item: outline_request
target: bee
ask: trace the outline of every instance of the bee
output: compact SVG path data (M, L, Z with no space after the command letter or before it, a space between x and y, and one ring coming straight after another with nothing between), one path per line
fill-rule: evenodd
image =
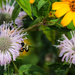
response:
M23 43L20 43L22 46L20 50L18 51L23 52L25 50L27 53L29 51L29 47L27 43L21 42Z

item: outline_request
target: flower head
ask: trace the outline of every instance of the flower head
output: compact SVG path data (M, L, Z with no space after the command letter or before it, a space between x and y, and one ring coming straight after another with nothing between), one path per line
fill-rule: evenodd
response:
M0 26L0 63L1 67L3 65L5 65L11 62L11 60L15 61L17 57L18 55L19 57L19 51L21 47L21 44L19 44L23 41L23 37L22 39L23 35L27 35L25 34L20 34L21 30L18 30L18 27L17 29L13 28L12 30L8 29L10 28L6 26L9 24L4 25L6 24L4 24Z
M33 4L35 0L30 0L30 3Z
M53 3L52 8L53 10L57 10L55 13L56 17L58 17L58 18L64 15L65 15L62 20L61 23L63 26L67 26L73 19L74 27L75 25L75 0L60 0L63 2L57 2Z
M11 16L12 16L12 13L14 9L14 5L16 2L15 0L14 3L11 5L10 6L11 0L10 1L5 4L7 5L2 4L2 6L4 7L0 8L0 15L4 15L2 16L0 16L3 24L3 21L9 22L10 21L13 23ZM18 16L15 20L15 24L18 24L16 25L21 26L23 24L22 19L23 16L27 14L23 11L20 11L19 15ZM3 18L3 16L4 16L4 17Z
M69 32L71 33L72 39L69 40L63 33L63 36L64 40L63 41L59 40L58 40L60 43L60 45L55 46L57 47L61 50L60 51L59 57L62 57L63 55L62 61L67 60L65 61L71 63L75 64L75 31L71 32L73 31Z

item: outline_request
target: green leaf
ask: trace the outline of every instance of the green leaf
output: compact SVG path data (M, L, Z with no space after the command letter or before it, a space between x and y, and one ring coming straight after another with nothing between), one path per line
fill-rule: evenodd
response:
M31 10L31 6L29 2L29 0L16 0L23 10L33 19L32 17Z
M63 27L53 26L47 26L50 28L57 31L64 33L64 32L68 32L72 29L65 28Z
M33 22L31 25L34 25L38 23L42 20L42 17L37 17Z
M44 0L40 0L38 3L38 10L40 10L40 9L44 4L48 2L49 1Z
M47 15L48 7L49 7L49 3L47 2L43 5L41 6L40 4L40 9L38 11L38 4L40 0L35 0L35 2L32 6L32 13L37 17L43 17Z
M12 19L14 22L17 17L21 9L19 5L17 3L13 11L12 15Z
M50 28L42 25L41 28L42 29L44 34L45 34L49 41L53 43L54 45L55 37L55 31L50 29Z
M22 65L19 69L20 74L18 75L24 75L22 74L29 75L47 75L47 73L42 69L38 66L30 65L32 64L28 64L26 65Z
M71 22L68 26L67 24L67 28L70 29L75 30L75 28L73 22Z
M5 5L6 1L7 0L0 0L0 7L2 7L2 3L4 3Z
M50 20L52 23L56 23L56 24L56 26L60 28L60 27L64 27L59 23L62 21L60 21L57 23L56 22L60 19L59 18L57 19Z
M49 67L54 70L57 75L67 75L67 74L69 70L69 65L65 65L67 64L63 65L63 63L52 63L54 64L50 64Z

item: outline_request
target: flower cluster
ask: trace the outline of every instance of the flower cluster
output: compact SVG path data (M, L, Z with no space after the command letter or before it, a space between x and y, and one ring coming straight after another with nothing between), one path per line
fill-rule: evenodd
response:
M5 65L11 62L11 60L15 61L17 57L18 55L19 57L19 51L21 48L21 44L19 44L23 41L23 37L22 39L23 35L26 35L28 33L22 34L20 34L21 32L22 31L17 29L19 28L16 29L14 28L10 30L10 28L6 25L8 24L4 24L0 26L0 63L1 67L3 65ZM26 38L25 37L25 39L26 39Z
M15 5L16 1L14 1L14 3L12 5L9 4L11 3L11 0L9 2L6 3L6 5L4 4L2 5L4 7L0 8L0 14L3 15L1 18L2 21L1 21L3 23L3 21L7 21L7 22L11 21L13 23L12 19L11 18L12 18L12 14L14 9L14 5ZM19 26L23 25L22 17L24 16L27 14L24 11L20 11L20 13L19 14L18 17L15 19L15 24ZM4 17L3 17L4 16Z
M69 40L65 35L66 34L63 34L63 38L64 40L63 41L59 40L57 41L60 42L60 45L55 46L60 49L60 52L59 57L62 57L63 55L62 61L65 61L66 59L66 63L67 62L75 64L75 31L71 32L73 31L69 32L71 33L72 39Z
M20 54L19 50L20 50L22 46L21 43L24 42L25 39L28 39L26 38L23 39L22 36L23 38L23 34L24 36L28 34L26 33L22 34L21 31L23 29L19 29L22 25L23 24L22 19L23 16L27 14L23 11L20 11L19 15L18 16L15 20L15 24L17 25L17 28L14 28L12 24L13 24L13 20L11 19L14 8L15 3L17 1L14 1L14 3L11 5L10 6L11 0L8 2L5 3L7 4L2 3L2 7L0 7L0 64L1 66L5 65L5 66L13 60L14 62L16 59ZM5 0L7 1L9 0Z

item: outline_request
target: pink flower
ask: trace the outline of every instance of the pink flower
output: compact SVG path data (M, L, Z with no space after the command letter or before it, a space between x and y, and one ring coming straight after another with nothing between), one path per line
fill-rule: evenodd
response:
M63 39L63 41L59 40L57 41L60 42L60 45L55 46L60 49L60 52L59 57L63 57L62 60L63 61L64 61L75 64L75 31L70 31L72 38L70 40L63 34L64 41Z
M9 15L11 17L9 17L12 23L14 22L11 20L12 13L14 9L14 5L16 2L15 0L14 2L11 6L10 4L11 0L10 1L6 3L6 5L3 4L2 6L4 7L0 8L0 13ZM23 11L20 11L18 16L15 20L15 24L17 24L19 26L23 25L22 17L26 15L27 14Z
M20 44L23 40L22 36L23 38L23 35L26 35L28 33L23 34L19 34L21 33L21 30L18 30L18 27L17 29L13 28L12 30L9 29L8 24L4 24L0 26L0 63L1 67L3 65L5 65L9 63L13 60L14 61L16 61L16 59L19 55L19 51L21 48L21 44ZM26 38L25 37L25 39L26 39Z

